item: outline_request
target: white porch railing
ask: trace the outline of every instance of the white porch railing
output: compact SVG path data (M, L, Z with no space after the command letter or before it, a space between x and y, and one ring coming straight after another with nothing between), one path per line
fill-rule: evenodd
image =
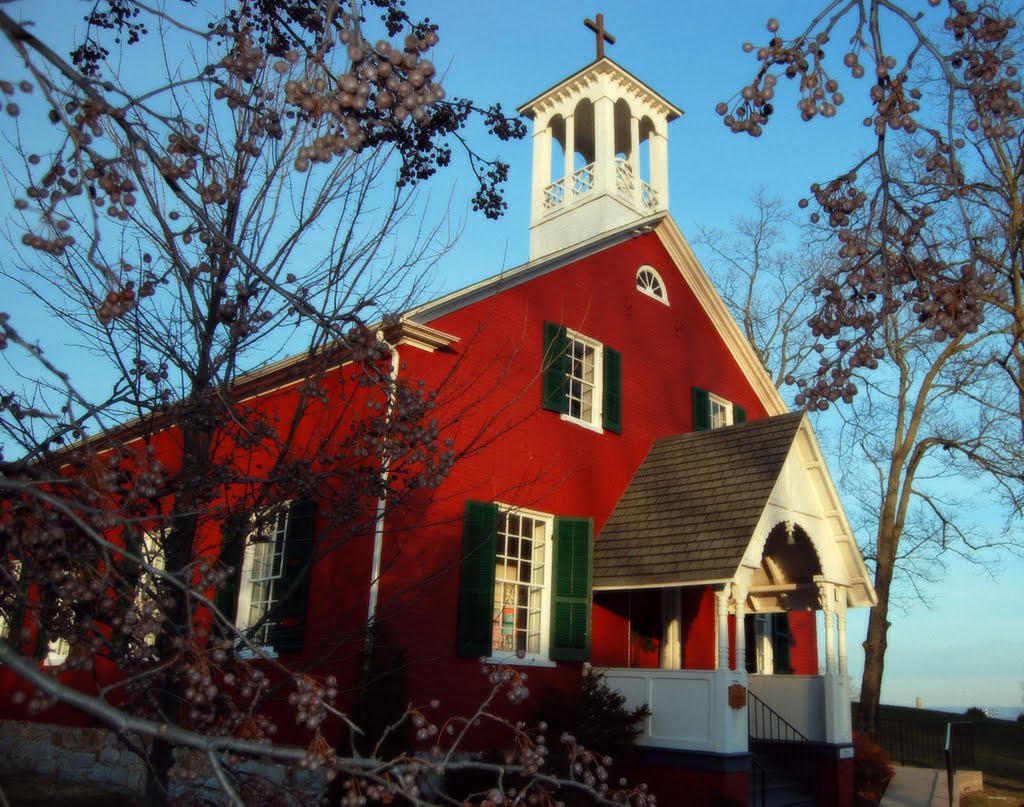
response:
M607 684L624 695L630 708L645 704L651 709L651 715L645 722L643 734L637 741L639 745L720 753L739 753L747 750L747 717L745 708L734 709L729 706L728 689L732 684L746 684L746 674L729 671L638 669L611 668L604 671Z
M729 687L735 684L746 686L810 741L837 744L851 743L848 693L840 676L776 675L754 675L722 670L677 670L609 668L603 672L608 685L624 695L630 708L645 704L652 710L637 744L646 746L725 753L744 752L748 747L747 707L733 709L729 704Z

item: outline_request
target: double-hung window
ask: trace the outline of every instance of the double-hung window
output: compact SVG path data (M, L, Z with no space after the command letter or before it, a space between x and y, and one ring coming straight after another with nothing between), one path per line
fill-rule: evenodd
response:
M260 646L269 646L272 629L276 627L276 619L267 618L282 596L281 585L284 572L285 546L289 516L288 509L283 509L270 517L266 523L260 525L251 533L244 557L239 590L236 626L243 631L258 625L249 636L251 643Z
M520 511L503 510L499 514L495 569L492 651L496 653L539 656L547 649L548 627L543 617L548 613L550 588L550 545L552 517Z
M246 635L251 644L272 652L298 653L303 649L310 573L309 564L314 548L315 502L296 501L253 519L245 529L238 522L226 523L221 561L235 570L218 592L217 606L225 618L234 621L235 628Z
M15 627L20 631L19 619L23 607L20 601L22 595L20 590L21 564L19 560L14 559L0 567L0 592L4 592L6 596L0 599L0 640L13 638L18 639Z
M599 396L601 391L599 380L601 376L602 354L600 344L575 333L569 333L567 337L567 366L567 392L568 402L566 415L570 418L592 425L600 425L598 418L600 410Z
M466 502L461 565L458 653L463 656L492 658L503 661L546 662L550 660L587 661L590 651L591 605L592 519L548 515L495 504Z
M693 391L693 414L695 431L705 431L746 422L746 413L743 408L717 395L695 387Z
M605 429L615 432L621 432L622 363L621 354L608 346L558 324L547 322L544 328L544 360L542 384L542 404L545 409L562 413L563 418L599 431Z

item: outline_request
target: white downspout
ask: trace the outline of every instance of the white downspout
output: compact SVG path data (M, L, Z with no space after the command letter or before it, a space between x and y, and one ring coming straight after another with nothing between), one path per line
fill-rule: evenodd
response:
M385 518L387 503L387 485L391 457L386 443L382 455L380 475L382 490L377 502L367 619L367 660L372 656L374 627L376 618L379 593ZM383 332L378 332L377 337L390 351L392 363L387 393L388 399L385 417L385 436L388 430L394 409L396 384L399 371L399 356L397 347L391 345L384 339Z

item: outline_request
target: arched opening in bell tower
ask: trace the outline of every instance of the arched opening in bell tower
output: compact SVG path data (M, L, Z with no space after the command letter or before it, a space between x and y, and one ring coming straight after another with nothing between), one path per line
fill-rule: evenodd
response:
M651 149L651 143L652 137L655 132L655 127L653 122L650 117L644 116L639 123L639 147L640 151L639 156L640 173L639 174L641 180L649 186L652 182Z
M566 164L565 157L566 129L565 119L560 115L554 115L551 119L548 126L551 145L549 165L549 181L553 183L559 181L564 177Z

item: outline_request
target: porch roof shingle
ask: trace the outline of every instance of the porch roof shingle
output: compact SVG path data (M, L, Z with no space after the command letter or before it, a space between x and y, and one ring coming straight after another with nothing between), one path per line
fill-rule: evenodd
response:
M733 578L790 451L803 418L803 413L791 413L725 428L661 438L654 442L594 544L594 588L684 585L689 583L724 582Z

